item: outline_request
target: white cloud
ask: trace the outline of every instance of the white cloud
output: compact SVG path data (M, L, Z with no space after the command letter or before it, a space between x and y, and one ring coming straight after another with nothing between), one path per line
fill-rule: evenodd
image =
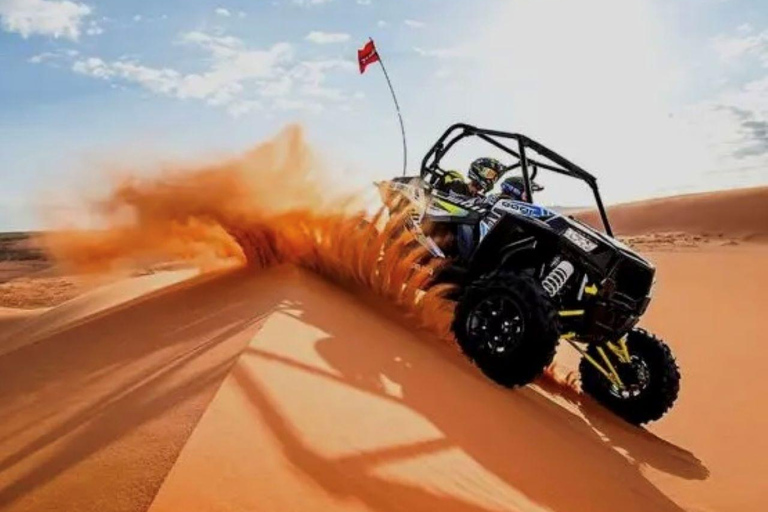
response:
M342 101L346 99L346 97L340 89L309 84L301 87L300 90L301 94L305 96L335 101Z
M155 93L170 94L176 93L179 97L183 97L180 89L180 81L183 77L178 71L167 68L154 68L145 66L132 62L126 62L118 61L110 65L115 74L130 82L134 82Z
M87 29L85 31L86 35L93 36L99 35L105 33L102 27L98 25L96 21L91 20L88 25Z
M171 68L147 66L129 57L106 61L98 57L58 54L41 54L33 58L34 63L69 60L72 72L107 81L111 84L132 84L156 94L181 99L193 99L224 108L235 117L266 108L317 111L321 110L323 102L341 102L345 97L343 91L326 84L329 74L340 72L354 72L355 66L351 61L332 59L295 62L293 47L287 43L278 43L266 49L251 49L241 40L231 36L210 34L202 32L191 32L180 35L180 43L201 49L210 55L210 64L203 72L187 73Z
M350 40L350 35L346 33L333 33L318 31L312 31L304 38L308 41L312 42L316 44L327 44L344 42Z
M215 14L222 17L229 17L233 14L227 9L222 7L219 7L215 9Z
M280 71L281 63L289 61L292 57L292 48L286 43L279 43L266 50L247 50L240 40L232 37L214 36L198 32L184 34L182 41L189 44L193 44L210 52L214 59L210 69L202 73L193 73L185 74L170 68L159 68L149 67L132 61L122 60L107 62L95 57L79 59L73 63L72 68L75 72L103 79L117 79L136 84L152 92L182 99L189 98L203 100L212 105L229 107L241 103L246 82L255 82L255 89L270 87Z
M756 56L762 63L766 67L768 67L768 28L759 33L753 33L751 27L747 30L742 30L743 25L737 30L742 34L748 35L729 35L721 34L712 39L711 43L714 50L722 61L731 61L749 55Z
M72 66L72 70L77 73L91 76L102 79L108 79L116 75L115 71L105 62L99 58L93 57L75 61Z
M262 96L274 98L288 96L291 92L294 86L294 78L289 73L280 77L276 80L263 86L260 92Z
M183 40L207 50L213 55L214 59L210 69L203 73L188 74L182 77L175 92L181 98L193 98L204 99L213 104L226 104L235 100L243 90L245 82L258 82L253 85L264 87L284 73L282 66L293 59L293 47L287 43L278 43L265 50L254 50L246 48L242 40L229 36L213 36L198 32L192 32L184 36Z
M740 87L735 87L721 93L714 98L691 106L684 110L683 117L704 140L713 151L721 166L727 169L734 160L744 166L765 169L768 165L768 97L768 75L762 78L748 82Z
M433 58L442 60L445 59L450 59L464 56L463 50L459 48L443 48L425 49L418 47L414 47L414 51L419 55L423 57Z
M292 111L306 111L314 113L318 113L324 110L324 107L319 103L315 101L308 101L300 99L286 99L280 98L275 103L275 107L277 110Z
M383 28L387 26L388 24L386 21L382 20L378 20L377 23L376 23L379 28Z
M410 28L417 29L423 28L426 24L423 22L411 19L407 19L403 21L405 25Z
M63 59L76 57L79 53L77 50L69 49L64 50L56 50L49 52L44 52L35 55L29 58L28 63L37 64L54 61L58 61Z
M370 5L372 4L372 0L356 0L356 3L359 5Z
M328 3L334 0L293 0L293 3L297 5L306 6L320 5Z
M141 16L143 15L138 14L134 15L133 18L132 18L134 22L138 22L142 21L143 17Z
M170 95L177 94L182 75L174 70L165 68L161 69L147 67L133 62L123 61L108 62L96 57L89 57L76 60L72 63L72 70L77 73L105 80L119 78L129 82L135 83L152 92Z
M195 31L182 34L179 40L183 43L199 46L212 53L215 57L223 59L235 55L243 50L244 46L243 42L238 38L231 36L222 36L212 35L202 32Z
M234 117L238 117L257 111L263 110L263 105L259 101L251 100L245 100L243 101L237 102L227 107L227 111Z
M53 59L57 57L56 55L50 52L42 52L44 53L34 55L28 59L29 63L37 64L45 62Z
M327 73L331 71L337 70L346 72L350 72L356 69L355 64L350 61L335 59L328 59L326 60L319 60L302 62L292 70L292 75L303 82L318 86L325 81Z
M32 35L40 35L66 38L77 41L82 31L85 18L91 14L92 10L88 5L67 0L60 1L48 0L0 0L0 20L3 29L9 32L19 33L22 37L26 38Z

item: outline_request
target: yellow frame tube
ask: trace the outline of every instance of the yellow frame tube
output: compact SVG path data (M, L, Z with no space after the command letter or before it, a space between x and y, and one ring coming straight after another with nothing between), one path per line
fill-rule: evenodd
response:
M603 360L608 367L611 373L615 379L615 382L618 383L621 388L625 387L618 374L616 370L605 353L602 347L597 347L597 351L601 356Z
M606 370L601 364L583 350L573 341L574 333L568 333L561 336L586 359L604 376L613 384L623 388L624 386L612 366L609 364L611 371Z
M606 345L619 359L622 363L629 363L631 359L626 342L626 335L618 341L618 346L609 341Z

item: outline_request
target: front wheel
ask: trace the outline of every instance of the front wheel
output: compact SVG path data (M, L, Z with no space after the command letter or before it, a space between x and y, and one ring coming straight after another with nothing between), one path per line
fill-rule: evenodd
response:
M660 339L641 329L634 329L627 335L626 344L630 357L629 361L621 362L609 350L605 350L625 387L621 388L612 383L584 357L580 364L580 370L582 390L604 406L630 423L638 425L661 418L672 406L678 396L681 376L674 357L669 347ZM587 350L588 355L601 363L602 358L595 345L590 345Z
M527 384L540 374L552 361L559 338L556 312L553 304L540 285L530 276L511 273L497 273L480 279L466 287L457 305L453 325L453 331L462 350L489 378L506 387L513 387Z

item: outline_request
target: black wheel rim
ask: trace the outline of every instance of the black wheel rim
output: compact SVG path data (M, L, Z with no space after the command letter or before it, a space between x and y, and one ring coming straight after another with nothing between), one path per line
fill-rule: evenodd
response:
M645 361L635 356L632 356L629 363L625 363L616 365L616 370L625 387L621 388L614 385L609 386L610 393L616 397L623 400L637 398L647 389L650 381L650 371Z
M501 295L494 295L486 298L479 302L469 314L467 320L467 332L470 337L482 351L495 355L502 355L511 352L521 343L525 330L525 324L521 309L515 301L508 297Z

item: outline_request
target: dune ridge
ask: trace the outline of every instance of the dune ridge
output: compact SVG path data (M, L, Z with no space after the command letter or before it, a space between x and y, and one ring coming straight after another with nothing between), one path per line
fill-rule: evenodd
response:
M760 241L768 241L768 186L667 197L611 206L608 211L614 232L621 235L643 235L676 232L691 234L720 236L726 238ZM602 226L597 211L577 212L576 217L594 226Z

